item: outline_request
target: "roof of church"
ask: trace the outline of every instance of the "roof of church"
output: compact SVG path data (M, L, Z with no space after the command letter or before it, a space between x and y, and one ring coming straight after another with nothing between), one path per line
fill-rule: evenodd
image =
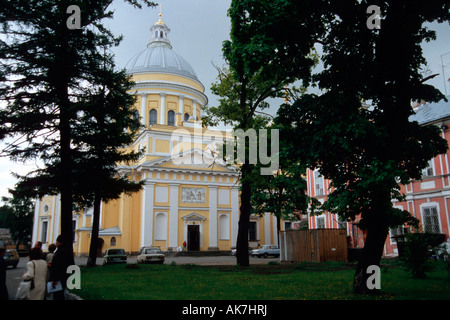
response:
M416 121L420 124L424 124L428 123L445 118L450 116L450 96L447 96L447 103L445 100L441 100L435 103L430 103L426 102L415 109L415 114L410 117L410 121Z
M161 21L161 13L160 18L150 29L152 37L146 49L140 52L130 59L125 68L128 74L149 73L157 73L178 75L198 81L197 75L189 63L180 55L173 50L168 37L170 30L165 23Z

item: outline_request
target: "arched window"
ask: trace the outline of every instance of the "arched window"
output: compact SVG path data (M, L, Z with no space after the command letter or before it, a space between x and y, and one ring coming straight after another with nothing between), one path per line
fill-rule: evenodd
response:
M175 126L175 112L173 110L169 110L171 111L168 111L168 125L171 126Z
M160 37L163 38L163 31L160 31Z
M219 228L219 240L229 240L230 238L230 228L229 215L227 214L222 214L220 215L219 216L219 224L218 222Z
M154 225L155 235L154 233L155 240L167 240L167 217L165 213L157 213L155 219L155 227Z
M189 119L189 115L190 114L186 113L184 115L184 121L188 121Z
M111 247L116 246L116 238L114 237L112 237L110 241L110 245Z
M157 123L157 111L154 109L150 110L149 126L150 125L152 125Z

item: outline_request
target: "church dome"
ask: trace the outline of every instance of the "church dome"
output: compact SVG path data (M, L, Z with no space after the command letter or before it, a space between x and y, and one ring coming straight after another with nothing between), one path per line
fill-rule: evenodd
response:
M128 74L150 73L169 74L177 75L189 78L198 81L197 75L189 63L180 55L173 50L168 37L170 30L161 19L161 14L159 20L150 29L152 36L152 38L146 49L140 52L130 59L125 68Z
M168 47L162 45L158 45L147 48L130 59L126 66L127 73L131 74L144 73L165 73L179 75L193 79L198 81L197 76L189 63L181 56Z

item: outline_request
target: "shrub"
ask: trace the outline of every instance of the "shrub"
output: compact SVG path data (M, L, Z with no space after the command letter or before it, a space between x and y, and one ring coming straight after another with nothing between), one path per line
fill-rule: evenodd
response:
M443 237L439 234L423 233L413 233L406 235L404 252L402 260L406 269L410 271L413 278L426 278L426 272L432 271L434 267L430 260L430 257L435 254L435 247L439 244L439 240Z

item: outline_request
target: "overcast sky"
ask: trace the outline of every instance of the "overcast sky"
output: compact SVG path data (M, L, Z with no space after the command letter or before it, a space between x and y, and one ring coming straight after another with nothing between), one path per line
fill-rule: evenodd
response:
M162 4L162 19L171 30L169 37L174 51L184 57L191 65L195 71L199 80L204 84L209 101L209 105L217 105L217 98L212 95L210 89L211 84L216 81L217 73L211 62L221 67L224 62L222 56L222 42L229 38L230 24L227 13L231 0L167 0L161 1L153 0ZM112 49L116 56L116 63L119 68L123 68L132 56L145 49L151 37L149 28L158 20L159 8L147 8L137 9L126 3L116 0L113 6L115 12L113 20L106 21L105 25L116 35L123 35L124 38L119 47ZM450 78L450 27L446 24L436 24L431 27L438 31L438 37L436 41L424 45L423 50L432 74L439 72L439 76L428 82L445 93L444 82L442 75L441 55L443 55L446 78ZM11 163L8 159L0 158L0 197L8 195L7 188L13 188L16 180L11 176L11 172L26 173L33 167L32 163L27 165ZM447 81L446 90L450 96L450 83ZM274 113L279 105L272 105L271 109Z

